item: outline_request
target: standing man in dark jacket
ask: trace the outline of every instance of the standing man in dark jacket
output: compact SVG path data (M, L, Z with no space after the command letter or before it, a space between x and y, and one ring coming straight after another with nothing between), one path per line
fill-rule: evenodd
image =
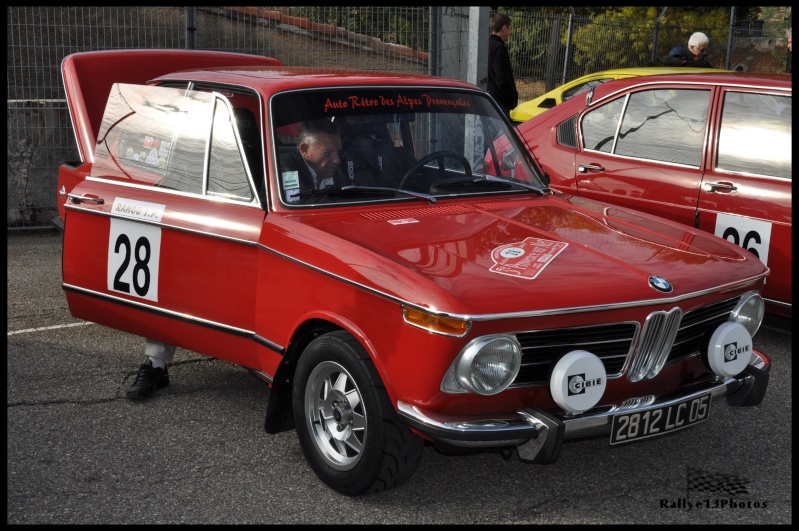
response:
M668 59L678 65L708 68L713 68L712 64L708 62L706 57L709 46L709 37L705 34L701 32L695 32L690 37L688 43L688 49L681 47L675 47L669 53Z
M518 93L516 88L509 54L506 43L512 31L511 19L508 15L497 13L491 17L490 26L488 65L487 91L497 102L502 108L506 115L510 118L510 111L518 105Z

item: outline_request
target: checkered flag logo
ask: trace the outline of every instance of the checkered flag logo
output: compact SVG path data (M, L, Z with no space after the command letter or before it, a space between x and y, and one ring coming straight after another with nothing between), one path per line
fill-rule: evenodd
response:
M749 493L747 487L750 481L743 477L732 475L710 472L693 468L689 466L687 474L688 492L704 492L712 494L721 495L735 496Z

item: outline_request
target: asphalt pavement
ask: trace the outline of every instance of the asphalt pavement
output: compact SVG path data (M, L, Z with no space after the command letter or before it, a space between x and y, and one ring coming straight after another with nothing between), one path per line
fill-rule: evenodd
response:
M398 488L371 496L346 497L325 486L307 465L293 431L268 436L263 427L269 389L243 368L179 348L170 369L171 385L144 403L133 403L123 396L143 359L144 339L71 317L61 285L61 233L48 231L8 233L7 463L7 524L684 524L792 524L792 364L790 319L768 317L753 343L774 360L769 388L761 406L731 409L723 400L713 404L709 420L665 437L610 447L606 438L567 442L554 465L532 465L495 453L449 456L427 446L416 474Z

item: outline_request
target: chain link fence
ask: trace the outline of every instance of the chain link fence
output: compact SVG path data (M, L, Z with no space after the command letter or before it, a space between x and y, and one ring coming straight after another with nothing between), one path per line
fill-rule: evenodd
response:
M13 6L7 8L7 122L8 126L7 163L7 230L50 228L57 213L57 168L62 162L79 160L60 77L60 61L68 54L91 50L145 48L191 48L246 53L275 57L288 66L335 67L430 74L465 80L469 58L469 18L473 8L452 6L340 7L155 7ZM705 31L714 43L710 59L717 67L776 73L786 71L785 30L754 27L695 28L658 26L654 20L600 23L596 20L565 15L512 14L514 31L509 45L521 101L534 98L556 86L592 71L642 65L647 59L666 55L673 46L684 46L691 31ZM630 35L630 40L620 40L613 35Z

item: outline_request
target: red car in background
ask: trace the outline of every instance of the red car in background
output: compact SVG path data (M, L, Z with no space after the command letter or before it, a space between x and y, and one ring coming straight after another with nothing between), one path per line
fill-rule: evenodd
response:
M264 429L270 434L294 427L309 465L326 485L350 496L398 486L415 472L426 443L443 451L505 448L527 463L555 462L565 440L602 435L612 446L669 434L712 418L717 408L759 405L767 389L771 362L752 342L764 316L761 291L768 269L747 251L709 233L648 214L552 191L496 102L474 85L439 77L285 67L265 57L188 50L122 50L78 53L64 58L62 72L81 159L59 166L57 191L64 230L62 284L72 316L244 366L269 385ZM314 182L299 154L305 147L341 164L343 182ZM311 121L341 132L341 150L321 149L305 133ZM267 462L253 467L273 474Z
M517 126L519 132L551 181L551 186L557 190L655 214L713 233L750 251L771 269L763 294L768 312L790 317L792 306L792 76L743 73L695 73L678 75L660 75L609 81Z

